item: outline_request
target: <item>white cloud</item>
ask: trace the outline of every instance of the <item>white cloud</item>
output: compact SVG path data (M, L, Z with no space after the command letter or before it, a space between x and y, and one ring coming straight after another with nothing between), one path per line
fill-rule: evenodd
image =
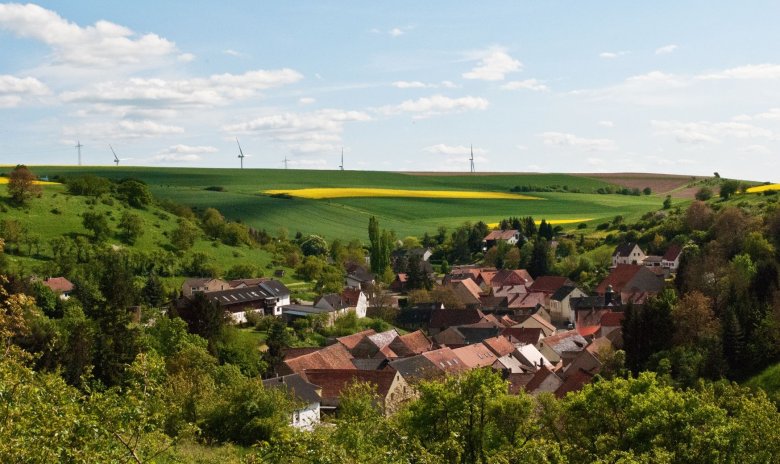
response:
M742 151L753 154L762 154L767 155L773 153L770 149L765 146L757 144L753 144L745 147Z
M147 160L153 163L168 162L173 162L177 163L184 162L192 162L201 160L202 158L199 154L189 154L167 153L162 153L152 157Z
M655 54L658 55L670 54L674 52L678 47L678 46L674 44L670 44L665 46L660 47L655 50Z
M535 91L548 91L549 87L542 81L535 79L527 79L525 80L508 82L501 87L507 90L512 90L525 89Z
M440 114L461 112L471 110L484 110L489 106L489 102L484 98L468 96L457 98L452 98L440 95L433 95L435 96L421 98L416 100L407 100L397 105L384 107L379 110L386 114L397 114L406 112L411 113L418 113L415 117L422 118Z
M617 52L603 52L599 54L599 57L603 59L614 59L628 54L631 52L625 51L619 51Z
M472 148L469 146L459 145L455 146L443 144L437 144L432 146L426 147L423 150L430 153L449 155L470 155ZM478 148L473 148L473 152L476 155L484 155L488 152L484 149Z
M441 87L446 88L458 88L459 86L453 82L451 81L446 80L441 82Z
M233 49L225 49L224 51L223 49L223 54L225 54L231 56L238 57L243 56L243 54Z
M174 135L184 133L184 128L177 126L162 124L149 120L123 120L112 122L88 123L77 126L63 126L63 132L65 136L84 136L99 140L130 139L159 137L169 135Z
M51 92L47 86L37 79L32 77L26 77L22 78L10 75L0 75L0 108L5 108L16 107L29 97L38 97L50 94Z
M299 105L308 105L312 104L316 102L316 99L315 99L311 97L300 97L298 101Z
M653 71L648 73L629 77L619 84L603 88L593 89L575 90L569 94L579 96L598 101L608 100L648 106L667 106L672 105L679 106L681 94L689 87L690 79L680 76L659 71Z
M538 135L542 138L544 145L551 145L567 147L572 147L582 149L589 151L609 151L617 149L617 145L613 140L607 139L588 138L580 137L570 133L554 132L545 132Z
M780 79L780 64L765 63L756 65L746 65L732 68L717 72L697 76L698 79L708 80L723 79L750 79L754 80L773 79Z
M497 81L504 80L506 74L521 70L522 66L521 62L513 58L502 48L493 48L488 50L481 52L476 55L479 60L478 64L470 71L462 74L462 78L490 81Z
M599 121L598 124L603 127L613 128L614 127L614 123L612 121L606 120L601 120L603 121Z
M98 67L107 68L123 65L149 65L158 60L176 54L176 44L155 34L139 35L130 29L104 20L97 21L93 26L82 27L63 18L55 12L33 4L0 4L0 29L6 30L19 37L30 38L46 44L52 49L54 63L80 67Z
M404 31L401 29L396 27L389 30L388 33L390 35L393 37L398 37L404 34Z
M520 144L518 145L516 145L515 148L521 151L526 151L528 150L528 146Z
M177 56L178 61L186 63L191 62L195 60L195 55L191 53L184 53Z
M392 83L392 86L400 89L419 88L426 88L430 85L419 81L396 81Z
M211 106L254 96L258 91L289 84L299 81L303 76L295 70L285 68L278 70L256 70L237 75L228 73L210 76L209 78L197 78L177 80L131 78L125 81L112 81L99 83L82 90L66 92L60 96L64 102L98 102L137 106L150 105Z
M349 111L333 109L325 109L308 113L286 113L263 116L244 122L223 126L224 131L235 134L259 134L278 142L282 143L291 151L302 153L333 151L337 150L341 144L341 136L345 123L350 122L368 121L372 118L366 113L358 111Z
M780 108L773 108L762 113L751 115L744 114L733 117L731 121L744 122L756 120L780 120Z
M773 132L767 129L744 123L738 122L710 122L706 121L694 122L664 121L652 120L651 125L656 129L656 133L663 135L672 135L680 143L690 144L705 143L720 143L722 138L729 137L744 139L745 138L770 138L774 137Z
M178 154L182 155L203 154L207 154L218 153L218 148L211 146L192 146L180 144L170 146L166 149L160 152L160 154Z

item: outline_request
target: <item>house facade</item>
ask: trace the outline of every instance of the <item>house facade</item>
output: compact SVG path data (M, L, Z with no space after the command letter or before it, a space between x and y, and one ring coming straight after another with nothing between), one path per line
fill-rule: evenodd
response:
M646 257L646 255L642 249L636 243L630 242L618 246L613 253L612 258L612 267L616 267L621 264L631 264L635 265L643 263Z

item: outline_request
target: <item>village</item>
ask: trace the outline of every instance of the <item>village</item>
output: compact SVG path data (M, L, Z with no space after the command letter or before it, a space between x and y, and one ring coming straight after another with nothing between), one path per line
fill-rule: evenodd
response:
M389 416L416 395L415 387L420 382L452 376L477 368L493 368L509 383L510 392L551 393L559 397L580 389L614 361L615 352L623 348L622 325L626 305L641 305L661 292L680 264L681 247L672 244L663 256L648 256L635 242L616 246L609 274L590 295L566 277L547 275L534 278L525 270L494 269L475 265L456 266L437 280L430 262L430 249L397 250L393 255L393 265L413 254L429 278L458 298L454 308L437 301L404 305L406 273L396 273L388 292L379 297L373 290L377 279L364 266L350 266L341 293L322 294L313 302L294 301L288 288L278 280L263 278L224 280L217 278L187 278L175 306L185 314L195 295L203 295L222 309L233 324L243 324L253 315L274 316L290 324L297 319L319 317L327 326L351 312L358 320L372 313L378 303L396 309L395 328L381 332L370 329L328 340L327 346L285 348L282 360L272 368L273 376L262 381L267 388L283 388L302 405L291 416L291 425L306 430L318 424L325 415L337 413L341 394L352 383L362 382L375 386L381 409ZM485 250L503 241L515 246L521 233L516 230L492 230L483 240ZM47 279L43 284L66 299L74 286L63 277Z

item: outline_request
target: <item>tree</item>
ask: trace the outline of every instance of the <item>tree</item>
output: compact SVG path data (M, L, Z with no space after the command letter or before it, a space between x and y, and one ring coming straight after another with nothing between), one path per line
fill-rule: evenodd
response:
M740 185L738 181L734 180L723 180L720 186L719 197L720 195L721 199L726 200L730 198L733 194L737 193Z
M328 252L328 245L325 239L318 235L310 235L300 244L301 250L305 256L325 256Z
M257 267L250 264L235 264L225 273L224 278L227 280L233 280L249 278L253 278L258 276L259 273Z
M646 195L650 195L652 193L652 189L649 187L645 187L642 191L643 194Z
M26 227L23 225L16 219L5 218L0 221L0 236L2 236L4 240L5 246L9 253L15 248L17 253L19 253L20 246L24 238L28 232Z
M193 223L188 220L180 217L177 222L178 226L171 234L171 244L181 253L190 249L194 244L199 234L199 230Z
M712 198L713 194L713 192L711 188L704 186L699 189L695 194L696 201L697 200L702 201L706 201Z
M122 233L123 239L129 244L134 244L138 238L140 238L144 233L144 220L138 215L129 211L124 211L121 217L118 226Z
M109 236L110 232L110 227L104 214L88 211L82 214L82 224L84 228L92 232L94 242L101 242Z
M269 366L274 367L282 361L284 356L284 351L292 345L293 339L287 328L287 326L283 320L279 319L274 319L268 328L266 342L268 349L264 355Z
M182 311L180 315L188 324L190 332L199 335L209 341L209 345L213 348L213 343L217 340L223 328L227 322L227 317L223 308L217 303L213 301L202 292L197 292L192 296L186 309Z
M528 268L530 274L535 278L549 274L550 268L550 255L548 242L544 239L538 239L533 242L533 247L531 252L530 261Z
M147 278L142 291L142 295L145 302L152 307L161 307L166 300L166 295L164 286L161 279L156 274L152 273Z
M624 344L626 355L626 365L632 372L636 373L643 369L652 355L669 348L671 344L671 339L673 332L673 323L671 319L671 312L676 300L676 296L673 290L665 290L662 294L651 298L643 306L636 306L629 303L625 310L625 317L622 323Z
M20 205L26 204L28 200L34 197L40 197L42 193L42 189L36 182L36 176L24 165L18 165L10 172L7 187L8 193L12 201Z
M147 185L140 181L133 179L123 181L117 188L117 191L127 202L131 206L137 208L142 208L152 203L153 197Z
M219 211L214 208L207 208L202 215L201 221L203 229L206 235L214 239L217 239L221 237L225 226L225 219Z
M662 205L663 209L670 209L672 205L672 200L671 195L667 195Z

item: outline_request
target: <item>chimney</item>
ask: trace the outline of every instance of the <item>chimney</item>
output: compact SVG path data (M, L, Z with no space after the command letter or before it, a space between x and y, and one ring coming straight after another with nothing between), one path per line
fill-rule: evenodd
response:
M612 286L608 285L605 292L604 298L604 302L605 306L609 306L613 301L614 292Z

